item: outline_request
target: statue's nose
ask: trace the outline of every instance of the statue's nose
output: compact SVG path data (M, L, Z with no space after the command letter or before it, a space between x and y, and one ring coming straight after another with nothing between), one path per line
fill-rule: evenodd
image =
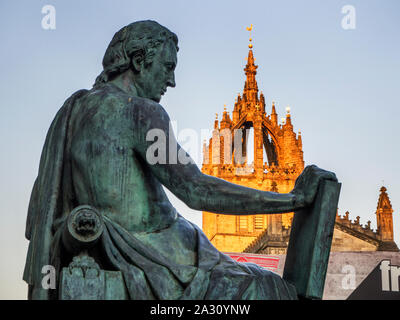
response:
M167 85L167 86L174 87L176 86L174 74L173 72L172 75L168 78Z

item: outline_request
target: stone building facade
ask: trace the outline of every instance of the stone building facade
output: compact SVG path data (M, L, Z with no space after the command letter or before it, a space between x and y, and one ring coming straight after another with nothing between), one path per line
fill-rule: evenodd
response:
M208 142L204 142L202 172L237 184L262 190L283 193L289 192L293 189L295 181L304 168L301 132L295 133L290 112L290 108L286 108L286 116L279 122L274 101L268 114L264 94L258 91L258 85L255 77L257 68L251 43L245 69L246 79L243 92L236 99L231 116L225 107L220 121L216 118L212 135ZM289 239L293 213L266 215L245 215L241 216L217 214L203 211L203 230L215 247L224 252L245 252L269 254L285 254ZM382 187L377 210L377 231L371 230L369 221L365 227L360 224L359 217L354 221L350 221L348 212L342 217L337 215L332 246L332 251L374 251L378 250L399 251L393 240L393 232L392 209L386 188ZM249 138L253 134L253 162L249 163Z

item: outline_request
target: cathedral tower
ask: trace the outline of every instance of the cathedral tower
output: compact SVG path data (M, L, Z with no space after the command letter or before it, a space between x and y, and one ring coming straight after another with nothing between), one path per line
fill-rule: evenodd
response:
M204 154L202 172L211 175L221 178L233 183L262 190L284 193L290 192L294 186L295 180L304 168L301 134L294 133L290 111L290 108L286 108L286 120L279 124L275 103L272 103L270 115L267 111L264 93L258 91L258 85L256 79L257 69L250 37L249 51L246 65L244 69L246 79L242 93L237 96L234 104L231 118L228 111L224 108L221 121L215 120L213 134L208 143L204 144L203 148ZM225 215L203 212L203 230L210 240L219 250L227 252L241 252L264 231L268 228L270 234L276 236L277 253L281 252L279 248L286 245L278 239L287 238L293 213L273 215L251 215L243 216ZM252 135L253 150L249 150L250 139Z

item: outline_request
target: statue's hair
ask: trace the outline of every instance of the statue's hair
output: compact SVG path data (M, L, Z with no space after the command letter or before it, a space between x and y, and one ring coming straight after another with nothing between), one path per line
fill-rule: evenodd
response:
M103 60L103 70L96 80L94 86L108 81L120 74L129 69L131 65L131 59L136 58L143 59L145 67L149 66L152 62L155 55L160 45L168 40L172 40L178 51L178 38L174 33L154 21L148 20L132 23L124 27L115 34L106 51Z

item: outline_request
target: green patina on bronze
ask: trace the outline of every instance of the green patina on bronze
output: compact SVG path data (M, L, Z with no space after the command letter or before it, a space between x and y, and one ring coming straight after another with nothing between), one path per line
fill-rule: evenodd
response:
M171 204L161 186L165 186L192 209L227 214L263 214L289 212L307 207L312 204L321 181L325 179L336 181L335 174L311 166L307 167L297 181L294 190L286 195L243 187L201 173L193 161L183 164L175 160L181 149L178 143L176 151L168 149L176 143L175 137L169 135L169 116L159 103L167 88L175 86L174 72L177 62L178 40L176 35L154 21L140 21L128 25L115 34L105 54L103 61L104 71L100 74L91 90L81 90L73 94L58 112L48 132L42 154L38 176L32 192L27 221L26 236L30 241L24 276L29 286L29 299L48 299L74 297L74 280L63 279L71 294L60 294L58 287L54 290L43 289L41 284L43 276L41 270L44 265L54 265L57 271L57 283L63 268L69 268L99 269L100 285L108 285L108 291L92 295L99 298L112 295L114 283L119 296L134 299L297 299L295 287L275 274L252 264L238 263L216 250L199 228L182 217ZM102 228L92 245L80 248L68 234L68 219L72 211L83 204L93 208L102 216ZM150 164L145 155L154 141L146 141L146 134L153 129L161 129L167 137L166 163ZM90 214L77 219L77 230L87 235L94 223ZM121 274L127 293L121 291L117 274ZM93 257L95 263L87 267L87 256ZM114 280L104 284L107 277Z

